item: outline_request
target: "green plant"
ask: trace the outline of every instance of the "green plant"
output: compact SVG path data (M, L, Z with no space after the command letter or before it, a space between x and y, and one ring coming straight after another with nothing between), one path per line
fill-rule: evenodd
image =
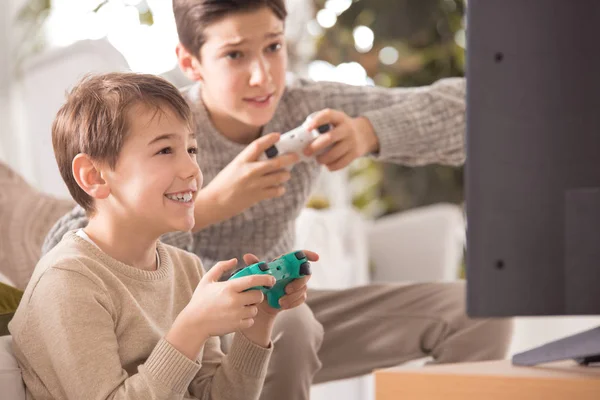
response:
M318 37L316 58L336 65L347 62L358 62L377 85L390 87L426 85L444 77L463 76L465 60L461 39L464 35L465 0L354 0L348 9L338 16L335 25L327 29ZM371 218L438 202L462 203L463 199L463 168L433 165L416 168L370 161L358 162L351 169L351 184L358 182L353 204ZM366 26L372 31L374 37L372 47L369 51L357 51L352 31L358 26ZM398 57L396 61L388 64L381 62L379 52L386 47L396 50ZM315 0L316 9L327 7L326 0Z

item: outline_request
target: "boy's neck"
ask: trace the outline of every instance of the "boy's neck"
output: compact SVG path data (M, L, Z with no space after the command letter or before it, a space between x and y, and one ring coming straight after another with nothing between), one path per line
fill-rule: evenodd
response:
M203 103L208 115L213 125L219 133L235 143L244 144L249 144L259 137L262 131L262 127L251 126L244 123L233 118L228 115L217 112L211 110L210 102L208 102L203 98Z
M111 257L125 264L139 269L152 271L158 268L156 256L156 243L159 237L151 236L143 230L135 231L131 229L131 225L116 223L106 218L98 218L98 215L90 218L88 225L83 230L89 237L100 249Z

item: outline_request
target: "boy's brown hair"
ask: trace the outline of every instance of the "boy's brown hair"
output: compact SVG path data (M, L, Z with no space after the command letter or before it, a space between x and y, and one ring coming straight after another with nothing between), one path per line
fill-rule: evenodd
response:
M177 88L164 79L154 75L119 72L85 76L69 93L65 103L58 111L52 126L52 143L59 170L74 200L90 214L95 212L93 198L80 188L73 176L72 163L77 154L85 153L94 161L105 163L111 168L115 167L121 150L128 134L129 124L128 116L132 106L141 104L157 112L171 111L192 127L192 117L190 107Z
M285 5L285 0L173 0L173 9L180 43L193 55L199 58L201 48L205 42L206 38L204 34L204 30L207 26L229 14L236 13L253 11L262 7L268 7L280 20L284 21L287 15L287 11Z

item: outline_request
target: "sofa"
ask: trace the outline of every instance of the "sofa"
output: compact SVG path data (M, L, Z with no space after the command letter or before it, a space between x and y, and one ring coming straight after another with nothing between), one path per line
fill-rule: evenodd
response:
M24 289L40 256L42 243L46 233L57 219L73 207L74 201L59 198L39 192L4 163L0 162L0 222L0 282L20 289ZM0 391L2 399L11 400L17 400L24 399L24 390L20 372L12 353L10 336L0 336ZM7 291L0 286L0 290Z
M20 289L24 288L29 280L32 271L40 256L42 243L46 234L54 223L63 215L75 205L74 201L49 195L41 192L34 188L8 166L4 163L0 162L0 213L1 228L0 233L0 280Z

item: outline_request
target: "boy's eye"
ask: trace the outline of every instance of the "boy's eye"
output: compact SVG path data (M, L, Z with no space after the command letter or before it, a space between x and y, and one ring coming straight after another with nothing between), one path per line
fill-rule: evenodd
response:
M198 148L196 147L191 147L188 149L188 153L191 154L198 154Z
M277 42L278 43L274 43L269 46L268 47L268 51L273 52L275 52L281 49L282 46L281 43Z
M226 56L227 57L233 60L241 58L242 54L240 51L234 51L227 53Z
M171 147L167 147L162 149L156 154L171 154L172 152L172 151Z

